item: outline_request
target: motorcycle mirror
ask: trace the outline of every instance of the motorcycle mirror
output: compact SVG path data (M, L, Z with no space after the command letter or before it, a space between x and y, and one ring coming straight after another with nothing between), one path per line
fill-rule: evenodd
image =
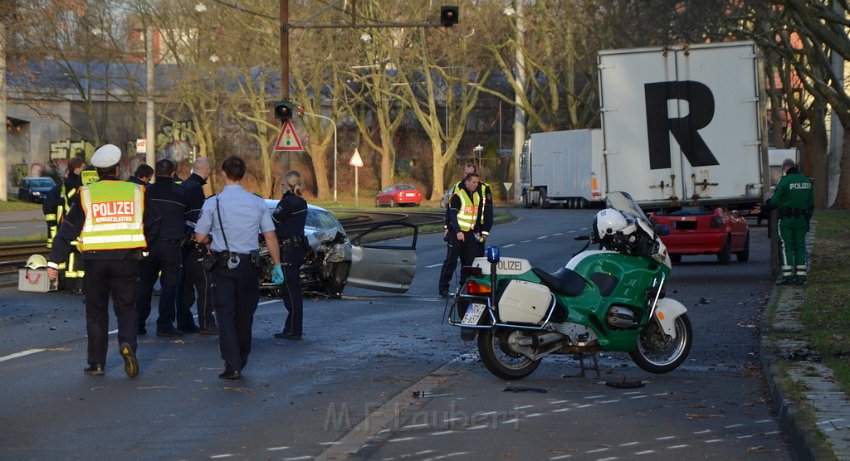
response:
M498 263L500 260L500 251L499 247L493 246L489 246L486 253L488 262L493 263Z

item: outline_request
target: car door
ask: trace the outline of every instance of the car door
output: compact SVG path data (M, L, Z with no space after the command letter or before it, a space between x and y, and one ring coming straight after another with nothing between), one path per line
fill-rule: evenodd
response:
M418 236L418 226L406 223L391 223L377 225L351 238L352 248L352 261L346 285L394 293L405 293L411 285L416 273L416 244Z

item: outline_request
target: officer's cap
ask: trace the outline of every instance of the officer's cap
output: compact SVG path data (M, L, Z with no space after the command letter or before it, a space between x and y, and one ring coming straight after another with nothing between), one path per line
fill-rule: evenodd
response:
M112 144L107 144L98 148L94 153L91 159L91 165L97 168L108 168L118 164L121 158L121 152L119 148Z

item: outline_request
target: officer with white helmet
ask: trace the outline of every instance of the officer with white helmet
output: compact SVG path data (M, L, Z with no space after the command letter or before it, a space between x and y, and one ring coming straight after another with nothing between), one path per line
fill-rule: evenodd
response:
M139 374L139 365L136 357L138 314L135 306L138 274L137 253L156 238L158 222L148 211L143 186L117 179L121 151L116 145L106 144L95 151L90 162L96 169L99 180L80 189L80 200L71 207L56 236L48 260L48 274L51 279L57 279L59 265L67 259L73 241L77 240L86 266L84 285L88 347L85 374L104 376L108 343L108 310L110 294L118 325L119 350L124 360L124 371L131 379Z

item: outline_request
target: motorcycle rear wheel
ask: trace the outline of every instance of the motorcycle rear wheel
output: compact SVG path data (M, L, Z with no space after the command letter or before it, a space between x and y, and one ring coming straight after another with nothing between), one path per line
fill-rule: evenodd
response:
M663 331L657 322L651 322L641 333L637 341L637 348L629 353L633 361L642 369L648 372L658 374L670 372L682 364L688 355L693 341L692 328L687 314L683 314L676 318L674 326L676 333L676 339L670 339Z
M503 379L512 380L521 379L531 374L540 365L540 359L533 360L518 352L512 350L508 342L511 335L518 333L517 330L494 328L480 331L478 335L478 351L484 365L494 375Z

